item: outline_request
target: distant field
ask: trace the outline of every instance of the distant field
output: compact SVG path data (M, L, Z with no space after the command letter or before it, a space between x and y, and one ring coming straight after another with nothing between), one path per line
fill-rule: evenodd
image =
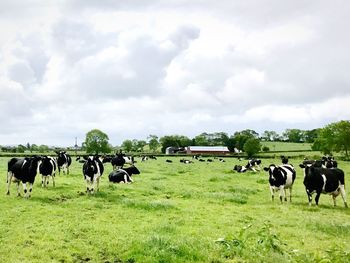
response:
M311 151L311 148L312 144L308 143L299 143L281 142L261 142L262 146L266 146L269 147L270 151L286 151L284 152L293 151Z
M141 174L134 177L134 183L127 185L115 185L108 183L107 177L112 167L108 163L100 187L100 192L93 196L88 196L84 193L85 185L81 171L81 164L74 161L71 168L71 174L57 176L56 189L50 184L48 189L41 189L39 176L34 187L32 199L28 200L16 196L16 188L12 184L10 197L5 195L6 186L5 181L7 158L0 158L1 189L0 196L0 262L182 262L350 262L350 209L345 209L339 196L338 206L333 208L331 196L321 195L319 207L307 206L307 198L302 182L302 170L297 166L301 159L291 159L297 170L292 203L271 202L266 172L237 174L231 170L235 164L245 164L245 160L240 162L235 158L226 158L226 162L182 164L177 157L169 157L174 163L165 163L167 156L142 163L138 160L137 166L141 170ZM350 163L339 161L339 165L346 172L346 185L350 185ZM263 159L263 165L278 163L278 159Z

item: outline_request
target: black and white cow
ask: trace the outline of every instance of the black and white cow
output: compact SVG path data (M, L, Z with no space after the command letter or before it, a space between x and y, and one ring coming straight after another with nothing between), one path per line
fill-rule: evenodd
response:
M61 168L64 174L69 174L69 166L70 166L72 161L70 155L68 154L64 151L56 151L57 155L57 164L59 173L60 175Z
M94 156L84 156L85 161L82 168L85 181L86 181L86 189L87 193L94 193L94 190L99 191L99 184L100 178L102 175L104 171L104 167L102 162L100 158L96 155Z
M335 157L329 156L323 156L321 160L322 164L322 167L327 168L336 168L338 167L338 163L337 162L334 158Z
M49 179L51 176L53 184L54 188L55 186L55 178L57 167L56 161L55 158L48 156L43 156L39 165L39 172L42 176L42 187L46 187L49 183Z
M336 168L330 168L316 167L310 164L305 165L304 163L299 165L304 171L304 181L303 181L306 191L308 197L309 205L311 205L312 201L312 194L316 192L315 202L318 206L320 195L321 193L330 194L333 198L334 206L336 206L336 197L341 194L345 207L349 207L347 205L345 187L345 176L343 170Z
M37 156L32 157L22 158L12 158L8 163L7 187L7 195L11 194L10 193L10 188L11 180L17 184L17 191L19 197L20 193L19 183L22 182L23 189L25 198L30 198L38 167L38 163L41 158ZM27 183L29 183L29 193L27 187Z
M133 182L132 178L130 177L134 174L140 174L140 172L135 166L131 166L124 169L113 170L109 175L108 177L110 182L117 183L129 183Z
M254 159L249 159L247 165L245 167L249 170L255 171L253 172L259 171L261 170L260 163L261 165L261 161L262 160L258 159L252 158Z
M285 189L289 189L289 193L290 201L291 203L292 197L292 189L296 176L296 172L293 166L291 165L285 164L278 166L272 164L268 167L264 167L264 170L269 172L269 180L270 190L272 198L273 201L274 199L274 192L279 190L280 191L279 195L281 203L283 199L287 201L286 193Z
M243 166L244 165L235 165L233 169L235 171L242 173L248 171L252 171L257 172L255 171L260 171L261 167L260 169L261 160L259 159L249 159L247 165Z
M134 158L133 156L129 157L122 153L118 153L113 157L112 157L110 161L112 165L114 170L119 168L123 168L124 164L134 165Z

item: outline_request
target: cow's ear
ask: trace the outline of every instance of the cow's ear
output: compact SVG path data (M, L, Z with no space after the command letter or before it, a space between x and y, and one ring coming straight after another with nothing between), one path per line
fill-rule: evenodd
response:
M59 155L60 152L56 150L55 153Z
M88 156L83 156L83 159L86 160L88 159Z
M305 168L306 166L303 164L299 164L300 169L301 168Z
M267 167L262 168L265 170L263 171L268 171L270 169Z

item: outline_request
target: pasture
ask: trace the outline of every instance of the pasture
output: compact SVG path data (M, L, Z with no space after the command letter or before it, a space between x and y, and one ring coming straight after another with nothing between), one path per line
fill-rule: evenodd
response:
M203 163L196 161L192 164L181 164L178 157L162 157L144 162L137 158L136 166L141 170L141 175L134 175L134 184L109 184L108 175L112 168L110 163L105 164L105 172L101 179L100 192L87 197L80 163L73 161L69 175L56 175L56 187L41 188L41 177L37 175L31 199L27 200L16 196L16 186L11 184L11 196L6 196L6 175L8 158L0 157L0 189L2 189L0 196L0 262L217 262L350 262L350 209L345 209L340 195L337 200L338 207L333 207L333 201L329 195L321 195L319 208L314 205L309 208L304 187L302 183L303 174L298 165L302 159L289 160L296 167L297 176L293 191L293 203L280 203L278 197L272 203L268 186L267 173L263 171L256 173L238 173L231 171L235 164L245 164L246 160L240 161L227 157L223 164L217 160L211 163ZM339 167L344 170L346 178L346 191L349 197L350 177L350 163L339 161ZM280 164L280 160L262 159L263 167L272 163ZM166 163L165 159L171 159L174 163Z

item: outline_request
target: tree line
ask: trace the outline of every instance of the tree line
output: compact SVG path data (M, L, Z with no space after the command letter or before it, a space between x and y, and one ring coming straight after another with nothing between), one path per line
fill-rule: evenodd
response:
M242 151L251 156L262 150L269 151L269 148L261 146L261 141L304 143L311 143L313 151L319 151L325 154L331 154L337 152L342 152L348 158L350 146L350 121L340 121L324 126L326 127L310 130L286 129L281 135L274 131L266 130L260 135L255 131L250 129L234 132L231 136L224 132L218 132L210 133L204 132L192 138L182 135L168 135L160 137L156 135L149 135L146 140L128 139L124 140L120 146L112 146L109 142L109 135L98 129L94 129L88 132L80 150L90 153L109 153L118 151L133 152L165 153L165 148L170 147L205 146L227 146L231 152ZM0 146L1 152L16 152L20 153L27 152L39 152L43 153L57 149L43 145L39 146L27 143L26 145L21 145L9 147L4 146ZM73 146L70 150L74 150Z

